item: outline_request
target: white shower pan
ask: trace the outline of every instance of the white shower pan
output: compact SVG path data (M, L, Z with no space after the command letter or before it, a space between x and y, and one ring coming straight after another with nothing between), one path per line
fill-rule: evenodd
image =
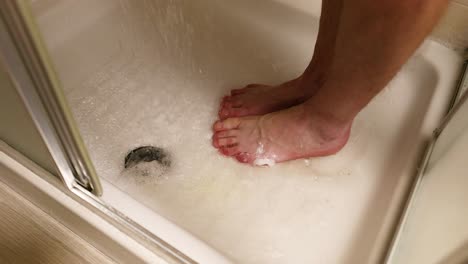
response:
M384 91L365 108L354 123L350 143L335 156L289 162L266 169L247 166L219 155L211 145L211 125L215 120L221 95L250 83L275 84L294 78L305 68L312 55L318 28L319 1L290 1L256 0L226 1L214 0L192 1L157 0L137 1L81 1L63 0L59 1L33 1L33 8L78 125L104 187L104 200L154 233L163 232L158 224L161 216L199 239L235 263L377 263L391 234L391 229L410 181L415 174L420 155L431 133L446 112L461 59L455 52L431 40L427 40ZM123 170L123 160L128 151L143 144L162 147L171 153L172 167L161 176L141 176ZM162 235L188 256L194 254L182 241Z

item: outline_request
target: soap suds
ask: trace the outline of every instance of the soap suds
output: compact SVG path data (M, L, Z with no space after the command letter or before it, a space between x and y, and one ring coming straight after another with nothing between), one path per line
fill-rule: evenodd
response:
M258 144L255 155L257 157L256 158L253 163L255 166L266 167L271 167L275 165L276 163L275 159L275 155L273 155L270 157L266 157L265 154L264 144L262 142L258 142Z
M254 165L257 166L262 166L271 167L275 165L276 164L275 160L266 158L258 158L254 160Z
M256 150L256 156L258 157L264 154L265 152L263 143L259 142L258 145L257 149Z
M417 58L411 62L415 69L405 69L383 98L375 100L362 112L354 124L350 142L339 154L330 157L293 161L265 169L244 165L222 156L211 146L212 124L216 118L220 97L230 89L241 87L252 82L275 84L295 77L303 71L311 56L310 43L315 43L318 19L284 7L275 11L276 6L264 0L254 4L248 1L188 1L166 0L142 1L123 0L119 1L95 1L96 9L91 2L71 1L59 6L65 19L75 10L86 10L97 15L96 23L75 23L73 29L56 22L47 35L56 37L50 50L83 138L99 175L161 215L190 232L238 263L347 263L350 259L343 259L343 253L355 244L355 237L373 235L380 222L371 222L365 230L356 230L363 219L370 219L366 212L372 212L372 219L383 219L386 207L372 207L376 189L395 175L404 175L400 169L407 162L410 145L413 149L421 132L414 121L424 116L437 82L428 77L437 75L425 59ZM122 171L122 159L129 150L144 145L157 145L167 150L176 163L164 174L149 163L142 165L136 173ZM43 12L46 17L38 19L40 25L50 25L61 12ZM393 195L388 187L385 192L379 192L378 200L386 201ZM272 164L271 157L260 156L259 164ZM289 20L278 28L278 12ZM363 244L357 249L360 253L369 251L368 244ZM86 13L76 12L76 19L87 19ZM423 76L429 81L420 83L418 76ZM64 10L71 2L73 8ZM81 43L89 43L84 50ZM264 146L257 151L264 154Z

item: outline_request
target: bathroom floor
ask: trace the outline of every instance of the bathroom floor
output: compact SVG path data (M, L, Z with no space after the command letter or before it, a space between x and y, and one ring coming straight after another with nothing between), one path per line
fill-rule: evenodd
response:
M455 71L459 59L453 51L432 41L427 41L390 84L358 117L353 126L350 142L339 154L330 157L300 160L277 165L271 168L250 167L219 155L211 145L211 125L215 121L220 97L231 89L241 87L252 82L274 84L294 78L304 69L311 57L318 27L318 18L306 13L272 1L262 0L254 5L246 1L220 4L218 0L194 2L160 0L156 1L104 1L96 3L87 20L78 19L85 10L85 4L68 1L49 9L36 7L38 20L65 88L74 115L99 175L158 213L184 228L238 263L364 263L369 261L382 227L392 212L395 201L401 198L401 189L413 175L424 143L445 111ZM151 145L164 148L171 154L172 166L162 173L154 163L139 169L147 171L141 175L135 170L126 171L123 167L125 155L132 149L144 145ZM441 66L433 63L436 58L445 58Z
M7 185L0 181L0 208L1 212L0 223L0 232L2 235L0 239L0 263L7 263L23 264L38 263L57 264L70 263L97 264L110 264L117 263L110 258L99 251L86 241L73 232L35 205L17 193ZM1 176L14 173L1 164L0 169Z

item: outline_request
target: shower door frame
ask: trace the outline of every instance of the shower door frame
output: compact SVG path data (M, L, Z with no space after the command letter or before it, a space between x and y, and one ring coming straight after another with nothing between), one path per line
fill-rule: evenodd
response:
M192 264L196 262L122 213L107 204L99 198L103 191L98 177L74 122L53 67L31 13L28 1L20 0L11 0L7 1L0 1L0 63L4 64L5 68L36 126L54 161L59 173L60 178L69 191L68 195L77 197L96 210L108 221L147 247L154 250L169 263L175 263Z
M1 36L0 51L5 66L34 122L56 164L61 179L70 190L81 187L97 196L102 195L102 187L76 127L61 89L60 83L54 71L47 53L28 8L28 4L24 1L0 1L0 14L2 21L0 31Z

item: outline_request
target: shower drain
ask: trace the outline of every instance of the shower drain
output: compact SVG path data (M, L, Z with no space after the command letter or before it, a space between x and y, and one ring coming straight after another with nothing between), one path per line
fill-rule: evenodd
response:
M142 146L132 150L126 155L124 163L124 168L130 170L134 170L134 173L138 174L142 176L151 176L158 177L163 175L171 165L171 161L169 153L165 150L159 147L149 146Z

